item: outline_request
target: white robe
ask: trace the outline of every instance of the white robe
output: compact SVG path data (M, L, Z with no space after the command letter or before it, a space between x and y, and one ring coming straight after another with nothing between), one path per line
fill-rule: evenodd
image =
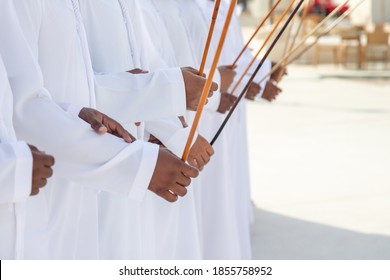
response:
M198 240L198 232L192 196L192 188L188 188L188 194L175 203L170 204L153 194L148 194L142 204L137 207L124 199L104 194L100 198L100 222L102 226L101 246L103 250L103 259L133 259L137 258L148 259L200 259L200 248ZM168 70L158 70L173 65L172 61L163 59L154 46L152 40L148 35L136 1L116 1L100 0L96 1L80 0L81 10L83 14L91 49L93 63L96 71L123 71L137 67L154 71L180 71L178 67ZM183 129L178 118L146 122L145 126L146 130L158 138L171 150L180 157L190 128ZM105 231L102 227L114 229L117 231ZM107 47L107 43L115 45L115 49ZM183 94L185 88L182 88L177 94ZM136 232L134 224L139 226ZM108 19L102 22L102 18ZM150 104L151 109L154 105Z
M228 222L233 212L229 211L230 201L232 201L229 178L225 172L229 163L227 142L223 141L219 141L214 147L215 153L211 161L204 169L198 181L200 187L196 189L197 206L201 232L203 257L207 259L214 258L218 255L220 259L237 258L239 249L236 244L235 238L230 236L235 234L235 225ZM194 63L199 67L203 52L209 26L208 22L204 21L203 16L198 6L192 1L182 1L170 0L162 2L154 0L153 1L164 21L174 44L174 49L179 65L185 65L185 63ZM204 110L199 127L200 134L204 136L210 141L223 119L223 115L216 112L219 102L216 102L214 109L208 109ZM216 48L216 44L213 40L210 50L209 58L206 67L210 67ZM214 228L220 228L220 232L213 231ZM184 31L179 31L181 26L184 26ZM232 241L232 243L227 245L226 240ZM223 247L218 245L222 243Z
M246 140L245 121L245 99L239 106L217 141L214 145L216 153L214 159L203 173L201 177L203 188L199 190L200 213L202 218L203 238L204 242L203 246L206 259L250 259L249 221L250 215L248 215L249 203L249 182L246 152L244 144ZM191 42L198 57L202 55L214 5L212 1L192 1L174 0L181 9L180 14L187 29ZM237 49L237 35L236 31L241 29L232 22L229 31L219 65L230 65L233 61L232 48ZM211 46L209 64L214 56L228 8L226 2L221 4L216 28ZM200 130L211 139L226 116L219 114L214 114L212 122L212 117L201 123ZM241 71L239 67L237 71L239 76ZM238 91L243 88L244 83Z
M0 189L0 259L17 259L23 257L23 246L24 232L23 227L25 215L24 210L24 205L31 192L32 176L32 157L30 149L25 142L17 141L12 122L13 110L13 100L11 90L8 81L7 73L0 55L0 180L1 184ZM7 11L7 8L0 4L0 9Z
M94 101L93 82L93 74L89 59L81 21L75 10L75 1L65 0L37 1L17 1L17 12L32 51L28 48L12 13L6 13L0 17L0 52L4 59L15 100L15 125L17 133L23 138L45 150L56 157L55 174L45 191L30 203L27 220L26 251L26 258L98 258L96 191L104 190L140 200L142 199L148 186L157 158L158 146L138 141L129 145L122 140L110 135L99 136L77 117L79 111L77 106L93 106ZM77 105L58 107L53 101ZM32 54L39 58L40 68L38 67ZM43 127L48 133L36 129L37 124ZM9 6L12 0L4 0ZM77 185L68 181L78 181Z
M250 200L249 162L248 155L246 112L246 100L243 98L229 121L229 129L223 132L228 140L229 139L231 163L229 166L230 170L231 180L233 181L234 189L233 195L235 204L235 223L237 228L239 239L240 258L247 259L251 258L250 235L250 225L252 218L252 210ZM234 14L227 36L225 46L222 52L220 63L228 65L232 63L241 51L244 45L242 33L239 21L238 15ZM237 73L235 80L230 89L232 89L253 57L248 48L238 62ZM220 12L217 22L215 32L218 36L221 34L225 19L231 2L223 0L221 3ZM260 80L271 70L271 62L267 59L254 79L255 82ZM259 63L258 59L253 65L238 88L235 94L240 95L250 77ZM214 3L203 0L198 0L198 4L202 2L205 17L210 15L214 7ZM266 80L260 85L264 89Z

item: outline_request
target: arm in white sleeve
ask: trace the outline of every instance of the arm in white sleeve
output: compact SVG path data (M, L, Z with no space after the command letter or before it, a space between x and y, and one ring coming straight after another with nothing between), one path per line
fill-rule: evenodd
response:
M87 187L119 194L136 199L142 199L143 192L147 189L157 160L158 152L158 146L147 143L141 143L127 144L122 140L111 135L97 135L81 120L67 113L54 102L48 92L44 89L42 74L22 33L15 14L12 0L5 0L0 2L0 53L3 58L14 97L14 119L15 129L19 137L47 152L56 158L55 174L73 180L77 180ZM142 183L134 188L132 184Z
M156 121L148 122L145 123L145 129L151 134L160 140L167 148L173 152L176 156L181 157L184 151L185 146L190 132L191 127L183 128L183 127L179 119L177 118L164 119ZM198 135L197 132L193 140L195 141Z
M185 87L182 73L180 68L167 69L156 71L146 74L132 74L128 73L102 74L95 75L95 85L97 100L97 108L111 117L122 123L153 120L161 118L177 116L185 114L186 108L186 102Z
M32 155L30 150L26 143L22 142L11 142L7 143L0 143L0 180L1 184L0 189L0 204L21 202L27 199L31 193L32 181Z

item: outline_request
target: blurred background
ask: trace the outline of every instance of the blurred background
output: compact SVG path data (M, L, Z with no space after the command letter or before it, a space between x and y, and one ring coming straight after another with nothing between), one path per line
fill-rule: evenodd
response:
M251 167L252 199L254 207L254 223L252 229L253 259L390 259L390 47L389 43L390 1L380 0L366 0L360 7L287 68L288 74L279 84L283 92L274 103L259 102L248 102L248 123ZM312 0L307 17L298 17L291 29L278 45L272 55L272 60L277 61L282 57L288 38L296 36L298 42L324 18L332 8L343 1ZM246 41L250 36L273 4L273 0L241 0L241 20ZM283 0L279 8L251 45L252 51L257 51L271 28L290 1ZM351 0L347 6L351 6L360 1ZM314 36L307 41L306 45L313 42ZM301 19L303 27L297 32Z

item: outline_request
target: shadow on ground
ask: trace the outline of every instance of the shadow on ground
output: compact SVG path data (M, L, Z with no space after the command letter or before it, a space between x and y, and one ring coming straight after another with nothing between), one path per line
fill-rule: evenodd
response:
M253 259L280 260L347 260L390 260L390 236L386 236L373 234L366 234L302 220L297 219L269 212L256 208L254 210L254 226L252 228L252 241Z

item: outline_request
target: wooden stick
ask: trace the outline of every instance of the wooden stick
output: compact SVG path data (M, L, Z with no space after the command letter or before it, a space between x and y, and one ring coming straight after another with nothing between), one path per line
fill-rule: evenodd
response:
M312 1L313 0L308 0L307 4L306 5L302 14L301 20L296 33L293 40L289 50L290 52L295 45L296 43L296 41L303 26L305 20L306 20L309 10L310 5Z
M281 0L278 0L273 6L266 16L262 21L251 37L243 48L239 55L238 56L235 60L231 67L233 69L234 69L238 61L244 53L249 46L252 41L255 37L259 31L263 26L280 3L281 3Z
M203 76L206 63L211 42L213 35L220 6L221 2L221 0L216 0L210 26L208 35L202 58L202 60L199 71L199 76Z
M235 7L237 3L237 0L232 0L230 4L229 10L227 15L219 42L215 56L208 76L202 94L198 109L196 113L186 145L182 158L183 162L187 160L193 139L201 117L208 95L212 85L212 80L218 65L221 54L225 41L230 24L231 20L233 16Z
M240 77L240 78L235 85L231 93L233 95L238 88L240 84L243 80L246 75L251 68L254 63L255 63L257 58L261 52L265 47L268 42L271 38L282 21L286 16L289 12L296 0L292 0L289 5L287 9L284 12L272 30L268 35L266 39L260 48L257 53L247 67Z
M295 36L294 36L290 46L288 48L289 40L286 43L286 47L284 52L283 55L284 57L287 53L287 52L292 50L296 43L297 38L303 26L303 24L307 16L309 9L311 1L312 0L308 0L304 8L299 25L298 26ZM279 83L285 73L284 69L286 69L287 64L283 64L281 67L281 70L278 76L275 81ZM292 29L291 27L290 32Z
M305 0L300 0L300 1L278 34L267 51L249 80L239 96L238 97L232 108L229 112L227 116L214 137L211 142L210 144L213 145L218 138L224 128L237 107L239 103L242 99L247 91L250 85L268 57L271 52L281 37L292 20L299 10L304 1Z
M325 18L310 32L290 51L277 63L265 77L263 77L259 83L260 84L263 82L270 76L285 62L301 47L304 45L308 38L312 36L330 19L346 5L349 1L350 0L348 0L338 6L334 11ZM341 22L340 18L344 19L346 13L343 14L343 15L338 18L335 22L339 23L340 22ZM359 2L358 6L363 2L366 0L362 0L362 2ZM333 23L331 26L335 25ZM328 30L329 28L325 29ZM356 7L353 8L356 9Z

